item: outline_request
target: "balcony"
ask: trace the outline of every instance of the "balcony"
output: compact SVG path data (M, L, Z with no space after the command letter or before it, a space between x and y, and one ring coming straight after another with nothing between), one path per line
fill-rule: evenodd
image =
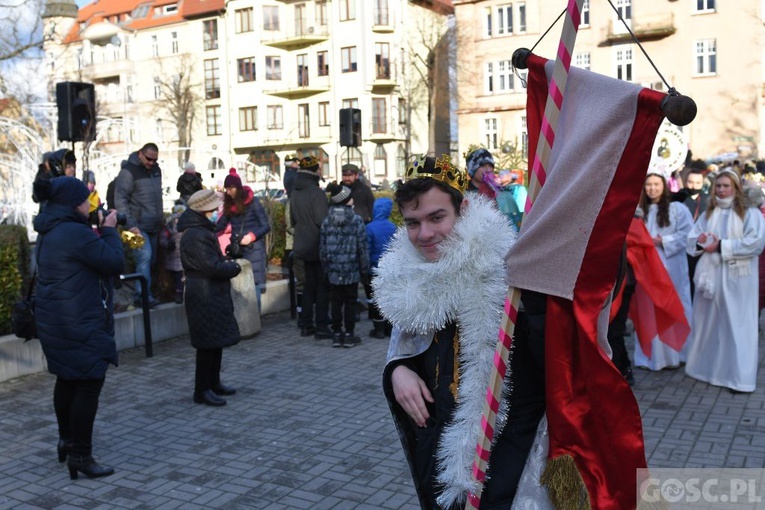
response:
M372 92L378 94L387 94L392 92L397 85L394 75L391 70L390 62L389 61L382 64L376 64L376 72L374 81L372 83Z
M293 123L285 123L284 128L279 130L259 130L254 137L251 134L245 137L237 137L234 141L237 151L243 151L247 148L254 147L261 149L271 149L277 151L294 151L300 149L319 147L328 144L332 142L331 131L330 126L319 126L311 125L310 134L304 133L307 136L300 136L301 126L297 121Z
M327 24L321 24L314 19L298 19L291 23L275 25L273 24L261 26L262 34L261 43L265 45L289 51L300 49L329 40L329 29Z
M673 13L669 12L645 16L641 16L637 19L627 20L636 37L642 42L662 39L672 35L676 32ZM611 20L609 25L605 40L601 45L617 44L632 41L632 37L626 30L621 21L615 20Z
M404 139L405 137L403 131L404 126L399 124L391 119L379 118L373 117L366 132L367 136L362 131L362 139L365 141L370 141L376 143L385 143Z
M287 99L301 99L325 92L328 92L330 89L328 77L324 76L314 78L309 80L308 71L306 68L303 72L299 72L297 82L286 83L284 87L268 90L264 90L264 93L270 95Z
M373 12L373 22L372 31L376 33L394 33L394 25L390 11L386 8L382 9L375 8Z
M123 47L109 45L106 47L94 47L93 51L82 55L82 73L83 77L94 81L123 76L127 74L136 74L134 61L127 58Z

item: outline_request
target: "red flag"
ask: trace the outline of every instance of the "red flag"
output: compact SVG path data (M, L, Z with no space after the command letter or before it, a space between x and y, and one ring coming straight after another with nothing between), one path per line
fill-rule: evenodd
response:
M630 313L642 351L650 359L652 339L658 335L662 342L678 352L682 350L690 331L683 305L664 265L643 222L637 218L632 220L627 237L627 258L632 267L637 283L630 307Z
M622 510L636 507L636 469L646 467L640 412L631 390L598 343L598 320L612 291L626 234L641 192L654 140L663 116L659 108L663 94L611 78L571 68L545 183L529 213L525 216L520 236L506 257L509 285L549 294L545 337L547 412L550 445L548 469L569 468L572 462L582 479L592 508ZM532 55L529 59L527 118L530 148L536 148L548 87L545 60Z

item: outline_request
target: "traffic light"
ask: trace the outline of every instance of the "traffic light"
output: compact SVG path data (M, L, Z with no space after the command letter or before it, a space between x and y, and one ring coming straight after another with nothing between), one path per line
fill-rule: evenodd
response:
M356 108L344 108L339 110L340 130L340 145L346 147L357 147L361 146L361 110Z
M94 85L90 83L72 82L61 82L56 84L56 101L58 112L58 140L63 141L92 141L95 136L96 105Z

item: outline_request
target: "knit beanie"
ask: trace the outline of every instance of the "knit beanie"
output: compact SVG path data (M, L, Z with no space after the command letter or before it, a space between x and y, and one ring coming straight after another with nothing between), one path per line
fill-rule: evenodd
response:
M477 169L486 164L491 164L493 168L495 166L494 159L490 152L484 148L480 148L470 153L467 157L466 162L468 175L472 178L477 170Z
M83 182L96 184L96 180L94 171L89 170L85 170L83 173Z
M224 183L224 188L228 188L233 187L239 190L243 188L242 181L238 174L237 175L236 169L232 167L229 171L229 175L225 178Z
M90 192L85 184L79 179L72 177L59 177L49 180L42 180L35 185L35 192L40 200L73 208L77 207L88 199Z
M332 181L327 187L327 192L330 193L330 203L333 205L344 205L348 203L352 197L351 196L351 190L347 187Z
M206 212L218 209L223 203L223 202L219 196L215 191L208 189L203 189L192 194L188 201L188 208L198 212Z

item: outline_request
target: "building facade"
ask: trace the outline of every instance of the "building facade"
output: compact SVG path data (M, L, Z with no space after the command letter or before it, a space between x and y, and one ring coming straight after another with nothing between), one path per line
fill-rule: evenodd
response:
M611 0L616 9L637 37L670 86L693 98L698 106L698 115L690 125L681 128L694 158L720 161L758 159L765 149L762 126L765 77L763 63L763 3L758 0L741 0L734 2L714 0ZM517 145L525 151L526 130L524 72L513 68L510 59L517 48L532 48L566 7L567 0L454 0L460 61L457 65L459 100L458 115L460 155L472 144L480 144L498 153L505 147ZM633 39L607 0L585 0L572 65L667 92L667 87ZM539 43L534 53L547 58L555 58L563 24L562 19Z
M113 155L116 160L150 141L159 144L166 169L178 168L188 159L220 181L231 166L237 167L248 182L278 188L286 155L315 155L322 161L325 177L339 178L339 166L348 161L363 167L371 182L392 181L403 174L409 155L436 150L431 106L450 94L450 88L428 89L426 62L442 62L446 57L440 40L446 35L452 7L449 0L280 0L127 0L98 0L79 9L73 18L69 0L50 0L43 18L49 27L54 27L56 36L45 48L50 90L60 81L82 81L95 83L98 115L97 138L89 145L90 154ZM361 144L357 147L340 147L339 109L361 109ZM428 39L424 37L420 27L429 27Z

